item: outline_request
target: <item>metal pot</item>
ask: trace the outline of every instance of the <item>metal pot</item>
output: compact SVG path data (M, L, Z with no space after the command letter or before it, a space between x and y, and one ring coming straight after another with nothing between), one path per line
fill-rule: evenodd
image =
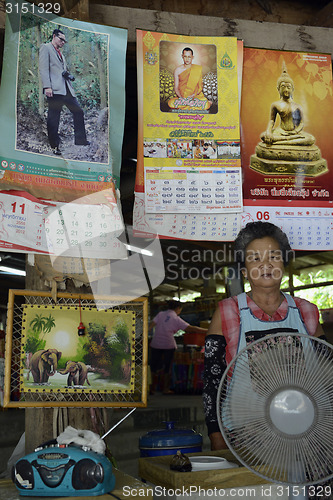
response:
M202 435L193 430L181 429L174 429L174 422L170 421L165 423L166 425L165 429L154 430L147 433L139 439L140 457L147 457L167 455L174 455L179 450L183 453L202 452Z

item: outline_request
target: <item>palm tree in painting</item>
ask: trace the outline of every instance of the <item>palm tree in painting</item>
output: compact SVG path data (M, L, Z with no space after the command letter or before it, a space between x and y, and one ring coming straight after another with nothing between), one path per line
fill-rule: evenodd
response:
M54 317L51 316L51 312L47 318L44 318L45 322L44 328L43 328L45 333L49 333L53 327L57 326L56 325Z
M41 314L36 314L36 315L32 321L31 320L30 325L34 331L35 332L40 333L45 330L46 318Z
M36 314L34 318L30 323L30 325L32 328L35 334L39 335L42 334L42 338L44 338L45 334L49 333L54 326L56 325L54 317L50 313L48 317L46 317L41 314Z

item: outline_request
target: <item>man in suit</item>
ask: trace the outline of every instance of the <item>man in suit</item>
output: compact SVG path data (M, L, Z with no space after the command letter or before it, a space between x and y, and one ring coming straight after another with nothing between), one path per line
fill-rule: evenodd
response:
M74 128L75 144L85 146L90 144L86 137L83 112L75 96L75 92L71 82L75 78L69 73L65 58L61 50L67 41L64 33L58 29L54 29L52 36L52 41L41 46L39 53L39 69L43 87L43 91L47 98L48 102L48 109L47 128L50 145L55 155L61 155L60 147L60 139L58 131L61 111L64 104L73 114Z

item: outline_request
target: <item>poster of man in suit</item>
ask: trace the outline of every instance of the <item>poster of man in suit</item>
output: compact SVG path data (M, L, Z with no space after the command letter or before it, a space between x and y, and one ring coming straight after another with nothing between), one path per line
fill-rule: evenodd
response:
M47 131L50 145L54 154L61 155L60 142L60 137L58 131L61 111L64 105L69 109L73 116L74 126L75 145L89 146L90 142L87 140L84 120L84 113L78 102L72 83L76 79L69 71L65 57L62 53L63 46L67 43L65 33L59 29L54 29L51 42L41 45L39 52L39 70L43 88L43 92L47 98L48 104Z
M125 111L125 73L127 30L58 17L31 3L18 0L13 11L6 16L5 41L0 96L0 113L3 118L0 122L0 173L2 190L21 190L39 199L51 199L55 201L67 202L89 194L119 186Z
M108 129L109 98L107 85L108 77L108 40L106 34L73 29L51 21L46 23L34 16L33 22L25 15L20 24L30 24L30 28L22 30L20 35L17 92L17 125L16 148L20 150L81 161L108 163L109 152ZM97 145L94 136L98 130L99 140ZM25 127L28 119L30 131Z

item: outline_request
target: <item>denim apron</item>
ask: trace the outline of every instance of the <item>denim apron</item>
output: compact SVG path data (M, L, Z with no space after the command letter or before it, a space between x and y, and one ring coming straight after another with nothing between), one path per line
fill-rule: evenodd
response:
M287 294L283 294L288 303L288 310L285 318L277 321L264 321L255 317L247 304L246 292L237 296L240 315L240 330L237 350L237 354L248 345L247 339L247 335L253 335L257 338L280 333L297 333L309 335L302 318L293 298ZM251 380L250 369L246 360L241 363L241 369L236 360L234 365L231 379L228 386L224 404L231 404L232 414L232 419L225 425L229 429L244 425L248 422L252 422L256 417L258 408L262 407L258 393L253 389L253 385ZM232 398L232 393L237 391L237 386L242 386L242 392L246 394L246 399L247 415L239 413L239 409L235 401L237 398ZM300 342L304 344L304 337Z
M275 334L282 332L286 332L308 334L308 332L301 316L300 312L295 303L294 299L288 294L283 293L288 303L288 311L286 316L284 319L276 321L264 321L257 318L254 315L247 304L246 292L244 292L237 296L240 315L240 330L237 353L247 346L246 335L250 333L254 334L258 332L265 332L266 335Z

